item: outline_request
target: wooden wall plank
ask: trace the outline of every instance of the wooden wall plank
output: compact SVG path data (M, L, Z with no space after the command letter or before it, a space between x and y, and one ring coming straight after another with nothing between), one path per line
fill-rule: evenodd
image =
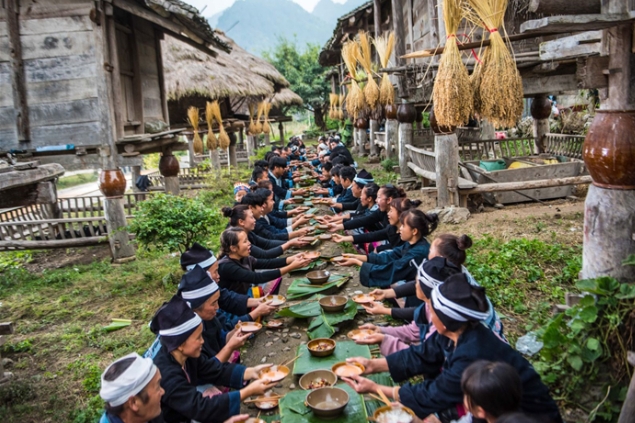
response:
M96 121L100 118L97 107L97 98L92 98L83 100L61 103L35 105L29 108L29 115L32 127L48 125L54 125L62 123L74 123Z
M14 104L13 101L12 93L12 89L11 85L7 84L0 84L0 108L9 107L13 107Z
M8 130L15 129L16 125L16 111L13 106L9 107L0 108L0 130Z
M163 119L163 111L162 104L160 99L144 97L144 120L148 120L150 118Z
M34 59L25 61L24 64L27 82L55 81L71 79L75 79L95 77L96 73L96 68L95 57L89 53L85 55L78 55L62 57Z
M23 35L54 34L59 34L62 29L65 33L81 31L92 31L92 26L88 15L80 16L57 17L42 19L26 19L20 21L20 34Z
M26 60L30 59L62 57L80 55L92 55L93 51L94 37L92 31L82 31L80 32L62 32L58 34L49 34L27 35L21 37L23 58Z
M32 140L30 144L31 148L42 146L61 144L74 144L77 146L99 144L102 136L102 129L98 121L89 122L55 125L48 125L33 127L31 129Z
M97 91L94 78L83 78L80 79L56 81L34 82L28 83L27 88L27 96L29 106L52 103L64 102L88 99L97 97Z
M0 151L8 151L14 148L18 145L17 130L14 123L13 128L5 129L0 129ZM2 112L0 108L0 115Z
M59 17L84 16L88 16L89 12L95 6L90 2L85 2L85 4L63 4L57 5L45 4L43 5L30 3L29 5L21 4L20 9L20 19L23 20L48 18L52 16Z
M159 82L159 78L151 76L143 75L142 86L143 94L144 98L150 98L159 99L161 98L160 91Z

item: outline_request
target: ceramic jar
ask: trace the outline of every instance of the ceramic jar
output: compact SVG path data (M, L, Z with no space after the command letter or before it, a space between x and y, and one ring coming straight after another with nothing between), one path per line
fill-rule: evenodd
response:
M159 170L161 175L165 177L173 177L178 175L180 168L178 160L175 156L170 154L171 155L162 155L159 162Z
M123 172L119 169L115 169L111 170L102 170L99 176L99 188L103 195L108 198L115 198L122 197L126 189L126 180Z

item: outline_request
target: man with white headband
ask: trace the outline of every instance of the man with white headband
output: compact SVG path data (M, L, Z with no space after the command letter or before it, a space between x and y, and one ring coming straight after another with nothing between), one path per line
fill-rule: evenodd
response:
M106 402L105 411L101 418L100 423L144 423L161 416L161 401L164 391L161 387L161 374L150 358L143 358L134 352L109 365L101 376L101 383L100 396Z
M363 169L355 175L351 184L347 191L342 194L345 198L348 191L352 195L352 199L343 198L341 202L339 197L337 201L332 203L333 208L338 211L355 210L360 208L360 199L363 189L368 185L374 183L373 175Z
M444 423L457 419L465 414L463 406L463 394L460 381L463 371L475 361L482 360L507 363L514 367L520 376L522 385L521 411L534 416L545 422L561 423L562 419L557 406L531 364L509 345L503 342L480 322L489 316L489 308L484 288L470 284L465 274L457 272L431 290L431 320L437 331L420 346L399 351L382 359L371 360L360 357L352 358L346 361L357 361L366 367L365 373L389 371L394 381L403 382L414 376L423 375L426 380L416 384L406 383L397 387L382 386L366 378L358 376L343 379L359 393L374 392L380 388L383 393L413 410L419 418L424 419L432 415Z

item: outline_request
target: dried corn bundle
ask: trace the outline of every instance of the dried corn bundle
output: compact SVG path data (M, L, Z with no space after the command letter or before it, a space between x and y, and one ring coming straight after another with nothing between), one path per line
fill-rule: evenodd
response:
M211 106L211 110L214 116L214 118L217 122L219 126L219 133L218 137L219 147L224 150L225 150L229 147L230 141L229 137L223 125L221 112L220 107L218 101L214 101Z
M199 124L199 111L197 107L191 106L187 112L189 122L193 129L194 135L193 143L193 147L195 154L203 154L203 143L201 138L198 132Z
M360 31L358 35L359 41L359 54L358 61L366 73L367 79L364 89L364 97L366 102L371 109L375 107L380 97L379 87L374 78L372 68L371 43L369 35L366 31Z
M481 73L472 80L479 85L475 92L479 97L475 100L480 116L489 120L496 127L507 127L514 126L522 115L523 107L523 96L522 81L513 58L498 30L503 24L505 12L508 4L508 0L468 0L471 12L465 15L475 23L485 28L490 34L490 44L485 53L482 60L482 69L477 71Z
M264 102L262 102L258 104L257 115L255 125L255 134L259 134L263 132L263 126L261 120L264 110Z
M207 142L206 142L208 150L215 150L218 145L218 141L213 131L213 119L214 117L212 109L212 103L207 101L206 106L206 119L208 127Z
M376 38L374 42L380 61L382 68L388 68L390 58L395 42L394 32L390 32ZM387 73L383 73L379 89L380 94L379 101L382 105L394 104L394 88Z
M462 4L464 0L443 0L443 16L446 32L448 34L444 50L434 84L433 93L434 114L439 125L451 127L461 126L468 121L473 109L473 92L468 72L462 61L456 40L456 34L462 19Z
M272 106L270 102L265 102L263 106L264 121L263 126L263 131L265 134L269 134L271 132L271 128L269 122L269 114Z
M256 133L256 125L254 121L255 112L255 106L254 104L250 104L248 105L250 121L249 127L249 131L251 135L255 135Z
M350 89L346 97L346 107L349 114L356 119L358 112L365 106L364 95L356 80L358 75L356 66L359 55L359 47L356 41L349 41L342 46L342 57L352 78Z

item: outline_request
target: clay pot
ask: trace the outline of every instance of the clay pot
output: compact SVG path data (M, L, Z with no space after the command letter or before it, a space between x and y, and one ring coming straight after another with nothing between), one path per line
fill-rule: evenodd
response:
M635 189L635 144L635 110L597 110L583 145L583 156L585 164L593 180L593 184L602 188L619 189Z
M391 104L385 106L385 115L386 119L393 120L397 119L397 113L398 109L397 105L393 104Z
M551 103L547 97L540 96L542 97L537 97L533 99L530 109L531 115L534 119L546 119L550 117L551 111Z
M434 133L434 134L441 135L445 135L454 133L456 129L456 127L443 127L439 126L435 116L433 108L431 109L429 116L430 126Z
M358 118L356 122L357 124L356 128L357 127L359 129L364 129L364 130L369 128L369 123L367 119L362 118Z
M416 107L415 110L416 111L415 122L420 123L424 122L423 121L423 114L424 108L422 107Z
M243 121L237 120L232 123L231 126L232 129L237 130L241 129L245 127L245 123Z
M126 180L123 172L119 169L112 170L102 170L99 176L99 188L103 195L108 198L115 198L122 197L126 189Z
M411 124L414 123L416 116L416 112L415 108L412 104L408 103L403 103L399 105L397 113L397 120L401 123L407 123Z
M162 155L159 162L159 170L161 175L165 177L173 177L178 175L180 168L178 160L176 157L170 154L171 155Z

